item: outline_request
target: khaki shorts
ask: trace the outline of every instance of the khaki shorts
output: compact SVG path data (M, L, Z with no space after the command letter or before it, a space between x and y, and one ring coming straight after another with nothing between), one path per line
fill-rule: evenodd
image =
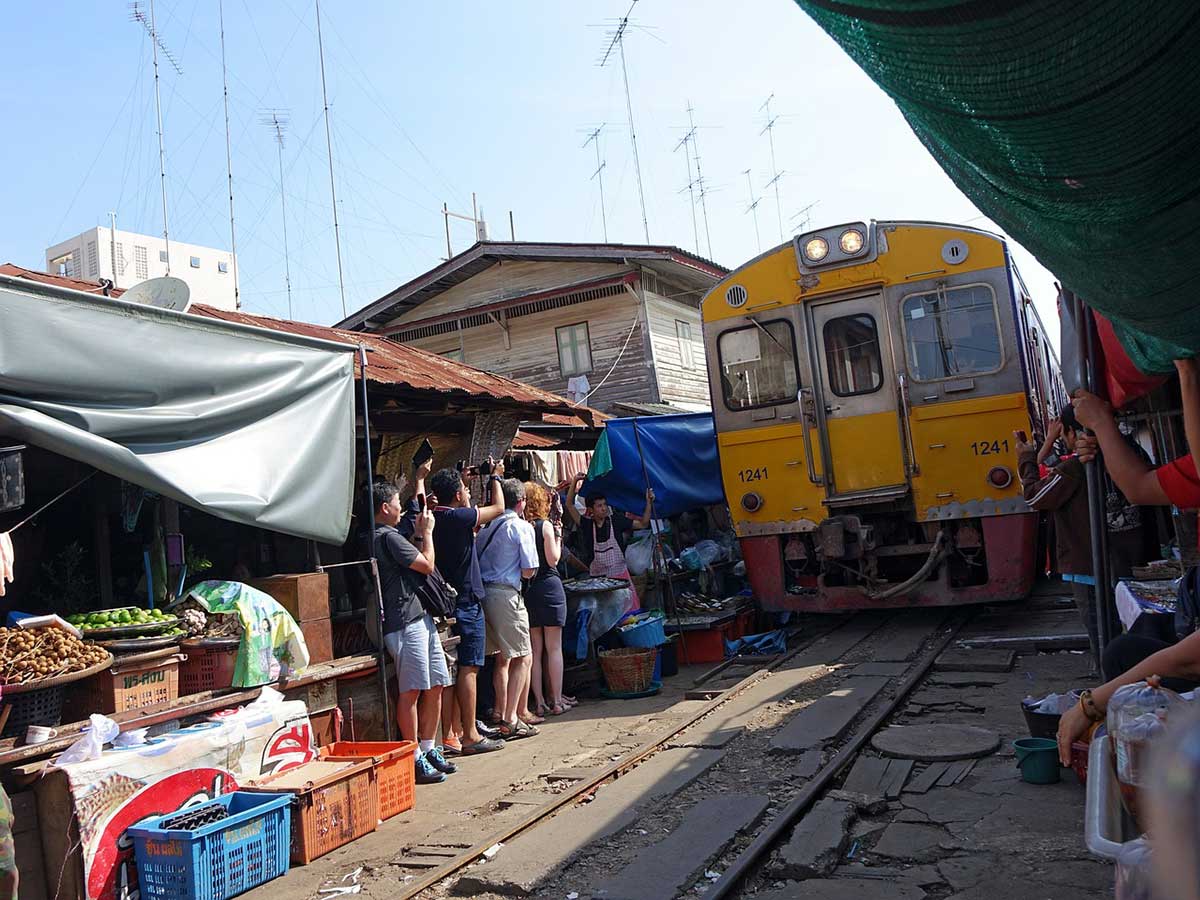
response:
M484 609L486 636L486 651L488 655L499 653L506 659L532 655L528 614L519 589L504 584L490 583L485 585Z

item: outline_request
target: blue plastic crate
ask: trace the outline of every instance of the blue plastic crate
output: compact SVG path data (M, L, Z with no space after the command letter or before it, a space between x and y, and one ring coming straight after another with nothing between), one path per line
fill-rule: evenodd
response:
M134 844L141 897L145 900L226 900L286 873L289 867L291 832L290 805L294 795L235 792L194 807L151 819L126 830ZM221 804L229 813L228 817L194 830L162 829L160 825L184 814Z
M622 644L627 647L635 647L646 648L657 647L665 642L664 620L661 615L653 615L640 623L629 628L621 628L620 633Z

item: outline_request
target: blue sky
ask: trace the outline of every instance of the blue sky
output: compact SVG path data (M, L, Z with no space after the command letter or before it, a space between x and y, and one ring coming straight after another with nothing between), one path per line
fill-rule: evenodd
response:
M602 240L594 150L583 146L588 130L601 124L608 232L612 241L643 241L619 65L597 66L611 23L629 8L625 0L483 3L443 0L437 3L325 0L322 15L348 309L357 309L446 256L441 204L467 214L475 191L493 238L508 238L511 209L518 240ZM784 237L800 227L807 206L811 227L869 218L933 219L992 227L937 167L884 94L790 0L639 0L626 48L652 241L696 250L683 152L675 150L694 105L714 260L734 268L758 253L745 170L750 170L764 248L780 242L761 103L772 93ZM0 87L10 124L0 155L6 177L7 212L0 220L0 258L40 269L44 248L118 214L118 227L157 234L162 228L149 41L124 2L73 3L51 15L35 5L11 9ZM260 121L264 109L286 109L290 123L283 157L295 318L324 323L340 319L314 10L305 0L224 0L237 229L243 308L286 317L279 177L273 136ZM159 32L184 73L161 65L172 238L227 248L229 240L217 0L155 0ZM1052 277L1019 247L1014 254L1045 319L1054 319ZM450 235L456 253L474 241L470 223L454 223ZM701 221L699 251L710 253Z

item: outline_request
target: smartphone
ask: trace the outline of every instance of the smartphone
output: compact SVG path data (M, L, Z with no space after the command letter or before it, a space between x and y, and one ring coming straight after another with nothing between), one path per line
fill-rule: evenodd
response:
M420 493L416 495L416 499L420 513L426 511L426 497L424 493Z
M412 464L414 468L418 468L433 458L434 454L434 448L427 438L422 441L412 459Z
M1023 443L1027 443L1028 439L1025 430L1018 430L1016 433L1017 439Z
M464 472L467 468L467 463L465 459L459 459L456 463L456 469L460 474Z

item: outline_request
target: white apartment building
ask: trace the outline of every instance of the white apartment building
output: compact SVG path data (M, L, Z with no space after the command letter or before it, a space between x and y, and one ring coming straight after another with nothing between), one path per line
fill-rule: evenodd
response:
M96 227L47 249L45 253L45 272L84 279L111 279L116 287L128 288L144 280L169 274L186 282L191 290L191 301L233 311L236 307L234 284L234 256L225 250L170 240L170 273L167 264L167 246L161 236L153 236L102 227Z

